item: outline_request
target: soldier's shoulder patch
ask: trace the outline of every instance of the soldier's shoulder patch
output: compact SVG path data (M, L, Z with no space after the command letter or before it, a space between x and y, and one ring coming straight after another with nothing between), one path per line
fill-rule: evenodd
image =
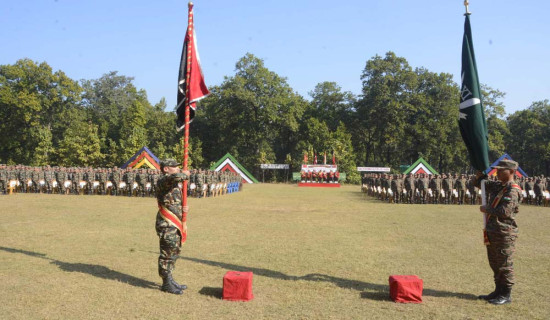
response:
M512 200L511 197L503 197L503 200L510 201Z

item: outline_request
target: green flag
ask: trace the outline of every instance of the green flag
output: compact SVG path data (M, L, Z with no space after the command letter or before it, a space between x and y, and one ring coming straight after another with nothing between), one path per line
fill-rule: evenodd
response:
M486 170L489 166L488 131L481 99L481 92L475 58L470 25L469 14L466 14L462 49L462 64L461 77L462 81L459 116L459 125L462 137L467 147L470 157L471 165L476 169L482 171Z

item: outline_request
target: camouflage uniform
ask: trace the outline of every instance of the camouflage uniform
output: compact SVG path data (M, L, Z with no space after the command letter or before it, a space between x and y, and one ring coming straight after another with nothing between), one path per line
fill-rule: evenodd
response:
M0 165L0 194L5 194L7 189L7 185L8 179L7 169L4 165Z
M47 193L52 193L53 187L53 182L55 179L55 174L53 170L48 166L46 167L45 167L43 173L44 171L45 188L46 186Z
M113 184L112 189L114 193L114 195L119 195L122 193L120 189L119 191L119 187L121 180L122 176L120 170L116 167L115 167L112 172L111 176L111 180Z
M58 182L59 190L60 194L65 194L66 192L65 181L68 180L66 170L65 172L65 168L59 168L61 169L57 172L56 173L56 178Z
M485 188L488 199L485 207L487 215L486 230L488 240L487 251L489 263L494 275L494 280L496 287L495 294L503 295L507 294L509 299L510 290L515 283L515 279L513 267L513 255L515 251L515 244L518 234L518 227L516 223L515 218L519 210L519 205L522 199L522 191L519 186L515 182L511 181L504 184L500 181L485 181ZM509 160L501 160L496 168L504 168L517 169L517 162ZM476 186L480 187L481 178L476 181Z
M458 199L457 201L459 205L460 205L464 204L465 198L466 188L466 184L467 182L463 174L461 177L456 179L454 185L454 186L457 191L458 195Z
M174 268L181 249L182 239L182 235L178 229L161 214L161 210L165 209L174 214L181 223L185 221L182 208L182 191L180 185L183 181L189 178L186 174L179 173L173 174L163 174L157 182L157 189L156 196L159 209L157 214L155 227L159 240L160 254L158 260L158 273L163 279L163 290L173 293L181 294L181 289L175 292L169 291L175 288L168 287L172 281L171 274ZM178 166L176 160L164 160L161 164L161 168L168 166Z
M106 195L106 190L107 174L106 169L99 169L97 176L99 184L98 189L98 194Z

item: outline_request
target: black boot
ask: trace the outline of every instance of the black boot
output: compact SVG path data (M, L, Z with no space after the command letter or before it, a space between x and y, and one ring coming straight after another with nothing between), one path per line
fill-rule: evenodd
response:
M500 305L507 304L512 302L511 295L511 287L502 287L498 296L493 299L489 300L488 302L495 305Z
M478 299L487 301L491 300L495 298L499 295L500 291L500 286L498 285L496 285L494 291L487 295L482 295L478 296Z
M174 294L179 294L177 295L183 294L183 293L182 289L177 288L172 282L173 280L171 274L169 274L162 278L163 279L163 283L161 287L161 291L162 291Z
M173 278L170 274L169 277L170 282L171 280L172 285L176 287L177 289L182 290L182 291L187 289L187 286L185 284L183 285L178 284Z

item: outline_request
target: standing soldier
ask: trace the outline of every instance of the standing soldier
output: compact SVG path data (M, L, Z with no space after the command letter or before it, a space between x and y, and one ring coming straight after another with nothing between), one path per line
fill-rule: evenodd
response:
M414 196L415 188L415 184L413 176L410 173L406 175L405 181L405 188L407 196L407 202L411 204L412 203L414 203Z
M534 196L534 186L535 184L532 177L529 177L526 182L525 185L525 189L527 197L527 202L528 204L532 204Z
M114 195L117 196L121 194L122 194L122 190L120 190L120 183L122 179L122 175L120 170L119 168L115 166L113 169L111 176L111 180L113 184L112 188L114 188L111 190L114 190Z
M454 186L457 191L458 195L457 203L460 205L464 204L465 199L466 187L466 179L464 175L465 174L461 174L460 178L457 177Z
M541 206L542 204L543 195L544 187L545 187L543 183L543 177L541 176L542 177L537 177L535 178L534 191L535 197L534 201L537 206Z
M443 175L442 186L443 192L444 190L445 196L444 203L447 204L449 204L453 195L451 195L453 187L452 180L450 174L450 173Z
M83 174L83 169L78 167L74 169L73 176L73 187L75 194L80 195L78 194L84 193L83 192L85 185Z
M189 178L189 170L179 174L178 164L175 160L171 159L161 161L161 171L163 175L158 181L156 197L159 210L156 219L156 230L159 240L160 254L158 260L158 272L163 281L161 288L162 291L175 294L182 294L187 287L184 285L180 285L173 279L172 275L181 247L187 236L186 215L187 217L188 207L182 207L182 191L178 184Z
M63 167L61 167L56 173L56 178L58 183L59 191L60 194L66 194L66 189L65 181L68 180L67 177L66 169Z
M199 169L199 171L196 177L196 182L199 195L199 198L201 198L205 196L204 193L204 177L203 170L201 169Z
M430 187L432 191L433 197L433 203L437 204L440 203L441 196L441 192L442 184L441 175L437 174L430 182Z
M470 193L470 203L473 205L477 203L477 199L478 193L475 186L475 179L476 179L475 175L471 175L468 181L467 187Z
M213 181L213 177L211 172L209 169L206 174L206 183L208 186L208 191L207 196L212 196L213 192L212 185Z
M33 187L32 188L35 193L41 192L40 191L40 176L41 176L38 168L36 167L32 170L31 174L32 184Z
M518 227L516 223L515 218L519 210L519 205L521 201L522 191L519 186L514 181L514 174L518 167L518 163L511 160L500 160L497 166L491 167L497 169L497 175L498 181L486 181L485 188L488 198L487 206L480 206L480 211L487 215L486 226L486 233L488 242L487 247L488 258L490 266L494 273L495 289L492 293L478 297L496 305L506 304L511 302L511 289L515 282L513 263L513 254L515 251L515 243L518 233ZM479 173L475 186L480 187L481 180L487 177Z
M45 187L47 191L47 193L52 193L53 185L53 181L55 180L54 171L49 167L51 166L44 166L43 169L44 178L45 182Z
M126 171L126 175L125 173L126 179L128 194L129 197L133 196L134 191L136 188L136 186L134 186L136 173L130 168L127 168Z
M138 169L135 175L135 182L137 183L136 190L136 196L140 196L144 197L144 192L146 180L146 178L143 172L143 169Z
M31 180L32 176L32 172L25 168L25 167L16 166L13 168L13 172L15 176L14 179L15 180L20 183L19 184L19 188L16 187L16 189L20 189L20 191L26 193L30 191L29 189L32 189L32 182L31 182L29 187L29 180Z
M424 204L426 203L426 201L428 193L428 186L429 182L425 174L421 173L420 177L417 181L417 186L419 193L419 198L418 202Z
M6 194L7 187L8 183L8 179L7 168L4 164L0 164L0 193L2 194Z
M400 194L399 190L399 186L398 175L393 175L393 179L391 179L390 183L390 187L393 194L393 201L394 203L398 203L400 202L399 195Z

